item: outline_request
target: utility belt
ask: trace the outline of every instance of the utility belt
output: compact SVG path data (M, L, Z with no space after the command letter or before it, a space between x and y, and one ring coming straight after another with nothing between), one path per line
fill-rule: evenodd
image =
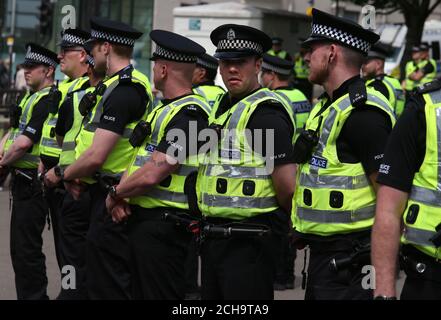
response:
M182 213L164 212L164 220L168 221L172 221L179 225L183 226L190 232L196 236L200 245L206 238L223 238L242 237L269 236L271 233L271 229L266 223L254 223L247 219L247 221L239 221L228 219L222 219L222 223L216 218L205 219L201 218L198 219L188 214Z
M423 253L411 245L402 245L400 253L400 264L401 268L405 271L408 276L414 276L420 277L427 280L441 282L441 261L434 258Z
M120 180L121 179L116 177L96 172L93 178L97 181L97 184L102 191L107 193L112 186L119 184Z

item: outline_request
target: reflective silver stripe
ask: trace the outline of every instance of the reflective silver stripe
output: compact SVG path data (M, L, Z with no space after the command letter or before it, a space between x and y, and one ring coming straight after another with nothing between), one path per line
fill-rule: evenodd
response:
M202 197L202 202L206 205L213 207L241 208L242 209L252 208L261 209L275 207L279 206L275 197L248 197L232 196L212 195L204 193Z
M35 163L39 163L40 159L39 156L34 155L26 153L17 161L26 161Z
M435 104L441 103L441 91L439 90L434 91L429 93L431 99L434 105Z
M137 167L141 167L150 160L151 156L150 155L146 156L141 156L137 155L134 164Z
M184 193L174 192L157 188L154 188L146 193L145 196L158 199L160 200L173 202L182 203L187 203L188 201L187 197Z
M295 109L293 103L288 96L284 93L280 91L278 91L275 93L281 97L281 98L285 100L286 103L290 106L293 113L295 113L296 110Z
M52 117L51 120L50 118L47 124L50 126L55 126L57 123L58 118L55 116L56 117Z
M438 173L437 190L441 190L441 171L439 167L441 163L441 144L440 146L441 138L441 113L439 108L436 113L436 117L437 137L437 143L438 145L437 150L438 156L437 160L438 164ZM437 93L439 93L439 90L437 90Z
M384 81L388 84L395 94L395 97L397 101L399 100L403 100L403 90L401 89L396 88L385 76L383 79L383 81Z
M131 136L133 132L133 129L129 128L125 128L123 134L122 133L122 138L124 138L129 139Z
M411 192L409 196L409 199L414 201L423 203L430 206L441 207L441 191L428 189L423 187L416 186L412 186Z
M27 115L34 101L39 95L39 93L37 92L35 93L29 97L27 98L30 99L26 102L25 107L23 111L23 113L20 119L20 121L24 129L27 123L26 124Z
M197 87L198 88L194 88L194 89L196 92L198 94L206 99L207 99L207 98L204 91Z
M53 148L60 149L60 147L55 139L51 139L44 137L43 136L41 143L42 146L49 147Z
M394 112L393 109L389 106L390 105L378 97L374 95L370 94L368 94L367 101L371 101L381 106L387 111L391 114L394 115L396 114Z
M348 223L366 220L373 218L375 215L375 205L371 206L360 209L353 211L331 211L319 210L301 207L297 208L297 214L300 219L306 221L321 223Z
M229 178L254 179L269 179L272 177L266 173L265 168L248 167L221 165L207 164L206 169L205 175L208 176L224 177ZM221 168L221 170L218 169L216 172L213 172L215 168Z
M305 187L316 188L348 189L352 190L354 189L358 189L366 187L370 184L368 179L365 175L361 175L352 177L348 176L340 176L324 175L310 174L302 173L300 176L300 185Z
M232 129L237 128L238 123L244 110L246 106L244 102L239 102L239 103L238 107L234 110L228 125L228 129ZM276 94L273 93L265 90L266 91L259 91L256 93L247 98L246 101L250 104L251 104L258 100L266 97L270 97L276 100L280 100L279 99Z
M157 119L151 136L151 140L152 144L157 145L158 143L158 135L159 137L160 127L161 125L168 113L172 108L172 104L164 107Z
M429 239L436 234L435 232L416 228L410 227L406 225L404 232L404 235L405 239L409 241L418 245L434 247L434 245Z
M63 153L65 151L71 151L75 149L76 147L76 143L73 141L65 141L67 142L63 142L62 149Z

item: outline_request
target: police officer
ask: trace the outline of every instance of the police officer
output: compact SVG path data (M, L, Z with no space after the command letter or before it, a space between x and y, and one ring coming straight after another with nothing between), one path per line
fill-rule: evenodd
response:
M406 64L406 68L405 89L409 96L411 90L422 84L432 81L436 75L436 64L435 60L429 58L429 47L427 43L422 43L421 45L412 48L412 61L410 61Z
M307 97L310 102L312 101L313 88L313 84L308 80L309 72L309 66L305 61L304 57L307 52L307 48L301 46L299 52L295 55L294 60L294 87L298 89ZM303 42L304 38L299 38L299 42Z
M290 106L269 89L259 87L258 78L262 63L262 56L270 47L271 39L261 31L244 25L226 24L215 29L210 35L212 43L217 47L215 57L219 59L220 73L228 91L214 107L210 116L210 126L218 133L220 129L228 131L219 136L204 162L199 169L197 183L197 191L199 207L210 227L245 227L271 229L272 235L232 236L224 238L208 234L201 248L202 270L202 299L273 299L273 283L278 246L273 235L282 231L277 227L288 221L292 196L294 188L296 166L292 161L292 148L295 126Z
M66 193L62 202L59 218L60 252L63 264L75 267L75 288L62 286L61 291L57 299L87 299L87 293L85 280L86 238L87 232L89 228L90 216L90 196L86 189L79 199L75 200L70 193ZM87 61L89 66L87 74L89 87L85 89L79 89L67 94L59 109L58 118L55 129L57 141L61 142L62 149L58 165L48 171L45 175L45 184L49 186L57 186L61 181L59 172L75 161L75 151L76 143L75 139L80 131L85 111L80 105L84 106L89 101L88 97L93 97L93 92L95 88L104 78L106 72L94 69L94 59L88 54ZM81 101L86 94L87 96L82 104Z
M269 88L275 92L291 106L296 128L296 138L304 126L311 110L311 105L303 93L299 90L289 85L289 79L292 72L293 63L276 57L265 54L263 58L261 77L262 86Z
M61 147L58 142L55 132L55 126L57 122L59 107L63 102L68 94L77 89L88 86L87 67L87 55L83 47L84 43L89 37L89 33L79 29L67 29L62 34L58 56L60 63L60 69L68 78L59 84L54 85L52 89L56 98L50 108L48 116L44 124L40 144L40 154L41 164L39 169L40 175L44 173L57 165L61 151ZM54 241L57 260L60 270L65 264L61 257L59 226L61 204L65 194L64 188L60 185L54 185L49 188L46 184L45 189L45 198L48 203L54 236Z
M192 80L193 86L193 92L205 98L211 108L214 104L216 99L226 91L222 87L218 86L214 83L217 73L218 65L218 61L213 57L205 53L205 54L197 59L196 67L194 71Z
M143 34L124 23L100 18L92 18L91 23L91 38L88 42L91 46L91 51L97 71L106 71L106 80L102 86L97 86L94 91L95 98L86 107L86 118L76 139L76 161L65 169L58 172L59 177L65 181L65 186L75 199L79 198L86 184L89 190L91 199L91 220L87 236L86 277L88 295L90 299L130 299L130 275L128 261L127 230L125 224L115 224L107 213L105 202L109 186L117 183L127 167L135 151L129 141L132 132L139 120L146 119L148 107L152 100L152 96L148 78L130 65L135 41Z
M407 276L401 294L401 299L411 300L424 299L441 299L441 265L439 261L441 242L440 227L441 223L439 186L440 178L439 168L441 161L439 153L441 120L439 116L441 105L441 83L436 80L416 88L416 92L407 102L405 110L391 134L387 145L377 181L381 185L379 189L375 221L372 234L372 257L376 275L376 284L375 293L376 299L396 299L396 269L401 234L401 261Z
M267 52L269 55L276 56L282 59L289 60L287 61L292 61L292 58L288 52L282 49L283 41L283 39L279 37L274 37L271 39L272 43L272 48Z
M382 93L389 101L397 117L399 117L403 111L405 100L404 93L398 80L384 73L384 62L390 52L390 48L384 44L378 43L371 47L366 60L362 67L362 73L365 80L367 80L367 85Z
M296 141L294 149L295 160L299 165L295 195L293 199L293 222L297 235L309 245L310 253L305 299L372 299L372 291L362 288L361 281L364 275L361 271L363 266L369 263L370 230L375 212L376 188L375 180L385 144L395 119L392 108L384 96L374 89L367 87L360 77L360 68L371 45L377 41L379 36L351 21L330 15L314 8L312 14L312 33L305 43L311 50L304 58L310 67L309 81L324 86L325 92L311 111L305 129Z
M55 70L58 64L57 54L38 45L32 43L27 45L27 51L24 63L27 85L32 89L22 99L19 106L15 106L11 113L11 128L8 139L5 145L5 153L0 162L0 170L4 171L6 167L10 167L12 175L12 208L10 245L12 262L15 274L15 281L18 299L48 299L47 292L47 280L45 262L45 257L42 251L42 235L48 211L47 205L44 200L41 185L37 176L37 170L39 162L39 145L43 124L47 117L52 99L49 95L50 89L53 84Z
M161 104L152 111L143 126L147 129L141 135L137 135L135 145L139 146L137 153L128 169L127 176L120 184L111 188L107 200L107 207L115 221L122 222L130 213L129 228L129 243L131 255L130 261L132 274L133 299L183 299L185 295L185 260L192 235L183 228L177 227L174 222L164 220L164 214L180 215L189 213L189 201L185 192L189 174L197 172L198 163L196 158L198 132L206 127L210 107L202 98L192 92L192 76L197 58L204 53L205 49L193 41L177 34L162 30L153 30L149 35L156 44L156 49L151 60L155 61L153 69L155 87L163 93L164 98ZM124 200L129 198L130 205ZM182 132L181 137L175 132ZM196 148L191 148L192 143Z

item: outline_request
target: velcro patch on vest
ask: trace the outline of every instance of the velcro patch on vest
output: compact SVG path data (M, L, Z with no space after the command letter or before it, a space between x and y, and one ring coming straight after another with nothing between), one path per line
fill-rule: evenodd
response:
M327 159L321 157L315 156L313 156L310 161L310 165L314 167L326 169L324 168L327 168Z
M220 152L220 156L221 158L232 159L240 159L240 151L238 150L225 149L221 149Z
M156 146L152 144L147 144L145 150L152 153L156 150Z

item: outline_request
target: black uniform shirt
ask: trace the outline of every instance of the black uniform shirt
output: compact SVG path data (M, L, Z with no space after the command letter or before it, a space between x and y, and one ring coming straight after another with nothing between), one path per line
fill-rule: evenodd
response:
M434 71L434 67L430 61L431 60L427 60L427 63L426 64L421 70L425 75L430 73Z
M198 137L193 135L208 127L208 115L197 105L190 104L182 108L171 120L166 126L164 135L157 145L156 150L174 157L178 160L184 160L187 156L196 155L198 151ZM175 134L171 133L171 136L167 140L167 134L169 131L174 129L183 130L181 131L185 136L185 147ZM174 99L163 99L161 103L165 106L175 101L191 94L189 94L173 98ZM191 130L192 125L197 130Z
M336 143L337 145L337 154L340 161L344 163L354 163L361 162L367 175L377 172L383 156L385 146L389 135L392 129L392 125L389 116L384 112L375 107L365 105L361 105L354 109L351 113L344 124ZM341 97L348 92L349 86L357 81L362 81L358 75L347 80L338 88L333 93L333 100L329 99L321 109L324 110L331 105L331 103ZM328 95L324 94L325 98Z
M116 88L112 92L103 104L103 111L98 128L104 129L122 135L127 124L139 120L145 112L148 101L148 97L144 87L142 85L128 81L129 82L120 82ZM120 75L127 71L132 66L128 66L115 74Z
M409 99L403 113L398 120L389 138L385 151L384 158L380 167L379 174L377 182L395 188L404 192L410 192L414 175L418 171L422 164L425 155L426 141L426 126L424 108L425 103L421 95L415 95Z
M274 165L279 165L289 163L293 163L293 146L292 137L294 133L294 128L287 112L281 105L276 105L275 103L263 102L255 110L248 121L247 128L251 130L251 137L254 141L254 129L262 129L262 156L266 156L267 145L266 136L266 130L274 130L274 141L272 142L274 146L274 155L270 157L274 160ZM230 108L236 104L240 100L232 98L231 101L227 92L223 97L216 113L216 117L220 116ZM259 150L254 150L254 146L253 141L250 141L254 151L258 152ZM250 95L260 89L259 88L249 94Z

